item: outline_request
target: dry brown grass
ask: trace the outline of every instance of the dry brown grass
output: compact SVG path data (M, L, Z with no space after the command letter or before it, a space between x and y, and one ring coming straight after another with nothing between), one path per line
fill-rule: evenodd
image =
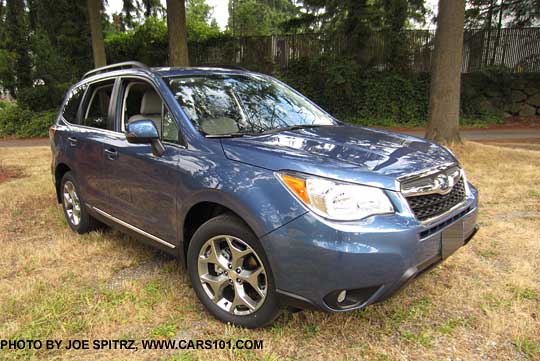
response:
M469 179L479 187L481 193L480 232L473 241L441 266L417 280L400 294L388 301L360 311L338 315L310 312L283 315L272 328L261 330L245 330L222 324L207 314L197 300L183 271L178 268L175 261L112 231L98 232L79 237L70 231L55 200L49 169L50 151L45 147L0 149L0 163L5 167L20 167L26 176L0 183L0 338L84 339L132 338L137 340L164 337L218 339L264 339L264 351L192 351L177 353L162 351L50 351L0 352L0 358L91 359L161 359L276 360L299 359L332 360L429 360L540 359L540 152L512 149L469 143L456 150L468 173Z
M14 178L19 178L23 176L23 175L19 168L15 167L6 167L1 164L0 165L0 183L2 183Z

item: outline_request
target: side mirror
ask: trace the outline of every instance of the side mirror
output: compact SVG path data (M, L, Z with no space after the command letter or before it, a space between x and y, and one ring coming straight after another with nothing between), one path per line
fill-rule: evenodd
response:
M136 144L150 144L154 140L159 140L159 134L157 129L153 121L148 119L134 121L127 124L127 130L126 137L128 142Z
M160 140L158 131L153 121L149 119L143 119L127 123L127 129L126 138L129 143L138 144L151 144L153 154L157 156L162 156L166 150Z

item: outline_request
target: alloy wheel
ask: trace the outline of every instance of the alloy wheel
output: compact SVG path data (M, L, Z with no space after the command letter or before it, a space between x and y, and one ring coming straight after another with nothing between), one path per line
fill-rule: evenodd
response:
M65 209L69 221L73 226L78 226L81 220L81 206L79 198L77 194L76 188L72 182L68 180L64 183L63 190L63 201Z
M238 238L226 235L218 235L205 242L199 253L198 262L198 275L203 288L207 296L221 309L234 315L248 315L258 310L264 303L267 293L268 283L265 268L255 250L245 242Z

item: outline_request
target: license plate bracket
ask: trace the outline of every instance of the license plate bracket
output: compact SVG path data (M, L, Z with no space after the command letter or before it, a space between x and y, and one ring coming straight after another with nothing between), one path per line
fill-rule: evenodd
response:
M458 249L464 245L464 226L463 222L458 222L443 230L441 237L441 255L443 259L447 258L451 255Z

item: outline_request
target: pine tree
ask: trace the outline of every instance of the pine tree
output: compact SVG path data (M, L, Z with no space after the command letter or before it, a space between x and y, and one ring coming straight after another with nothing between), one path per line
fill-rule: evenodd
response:
M291 0L229 0L229 13L228 28L232 31L234 35L241 36L266 35L275 34L283 32L283 25L299 14L299 10Z
M159 12L163 11L163 9L160 1L158 0L142 0L142 5L144 13L144 16L147 18L152 16L156 17L157 16Z
M21 89L27 88L32 86L32 63L30 54L29 25L28 15L25 9L25 4L23 0L9 0L6 5L5 12L5 17L3 29L3 38L4 36L3 46L8 55L7 58L8 62L7 69L11 74L3 74L2 79L3 86L9 90L11 94L16 97L19 93Z
M124 23L128 28L132 28L137 24L137 20L139 16L139 3L135 0L123 0L123 9L122 7L123 19Z

